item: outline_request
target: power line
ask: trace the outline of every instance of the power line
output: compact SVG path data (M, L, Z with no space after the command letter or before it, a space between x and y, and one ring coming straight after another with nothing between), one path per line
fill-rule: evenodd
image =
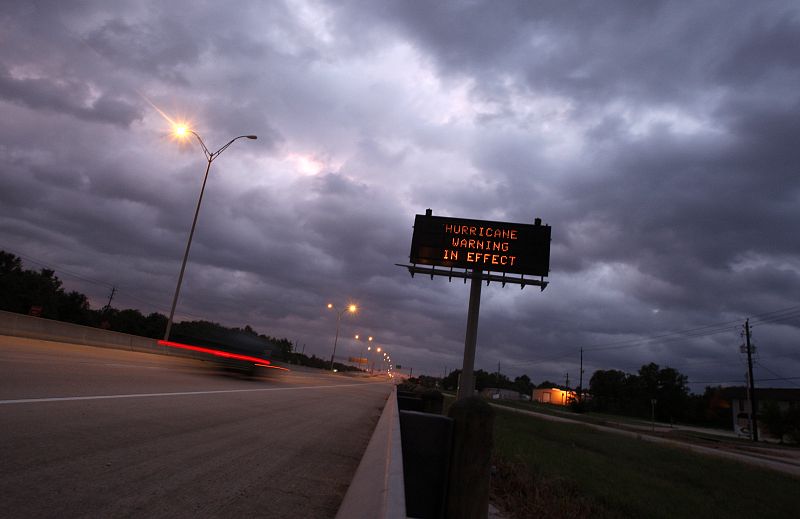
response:
M122 294L126 298L134 300L154 308L158 311L165 313L166 306L155 304L151 301L138 296L132 291L126 290L126 285L117 286L108 282L90 278L75 273L56 264L46 262L18 252L10 249L0 244L0 248L21 258L28 262L35 264L53 271L59 276L67 275L81 280L87 282L107 287L113 290L118 294ZM205 318L182 310L181 314L197 319L203 320Z
M800 305L796 305L794 306L785 308L759 314L753 315L752 318L755 321L766 321L775 318L783 318L781 314L792 313L796 313L800 312Z
M784 377L780 374L772 370L766 366L758 360L754 361L761 367L773 375L780 378L774 380L791 380L800 379L800 377ZM793 383L791 384L800 387L798 384Z
M671 342L687 338L697 338L719 334L732 330L732 325L738 325L740 321L732 320L662 334L600 344L593 346L583 347L584 352L603 351L640 347ZM800 318L800 305L794 306L754 315L753 322L757 324L770 324L792 319ZM534 359L518 362L522 365L535 365L574 356L580 350L576 348L558 355L541 359Z
M59 266L53 266L53 265L20 253L11 251L3 246L3 250L10 252L27 261L38 265L63 275L63 273L90 283L103 285L112 289L113 284L104 281L88 278L70 271Z

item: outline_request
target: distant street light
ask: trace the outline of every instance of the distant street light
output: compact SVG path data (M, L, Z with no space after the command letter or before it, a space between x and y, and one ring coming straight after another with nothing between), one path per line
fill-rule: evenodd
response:
M370 373L374 373L375 360L373 355L373 357L370 372ZM377 352L375 353L380 353L381 351L381 347L378 346L375 351ZM368 350L371 349L371 345L368 349Z
M371 335L367 337L367 341L365 344L366 348L364 350L364 357L360 357L358 360L359 368L361 365L361 358L363 358L365 364L369 365L369 359L367 356L367 352L373 348L370 345L375 338ZM361 337L357 333L355 339L359 341ZM367 366L365 366L364 371L367 371Z
M338 339L339 331L339 327L342 316L345 312L356 313L358 307L354 304L350 304L339 312L332 303L328 303L326 308L334 310L338 314L335 338L334 342L333 351L331 358L330 365L330 370L333 371L333 366L334 360Z
M183 125L178 125L174 127L174 135L181 138L187 137L190 134L194 135L200 144L207 160L207 165L190 232L182 262L181 268L172 303L164 338L165 342L169 340L174 314L184 274L190 248L204 192L212 161L215 159L234 142L239 139L244 138L255 140L257 135L244 135L233 138L229 142L213 153L209 151L200 136L194 131Z

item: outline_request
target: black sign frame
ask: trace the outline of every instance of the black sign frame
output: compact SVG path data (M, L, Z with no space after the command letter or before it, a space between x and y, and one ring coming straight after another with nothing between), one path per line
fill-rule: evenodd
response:
M537 218L534 224L525 224L424 215L417 214L415 219L410 256L410 263L417 264L494 272L544 277L549 275L551 226L541 224L541 220Z

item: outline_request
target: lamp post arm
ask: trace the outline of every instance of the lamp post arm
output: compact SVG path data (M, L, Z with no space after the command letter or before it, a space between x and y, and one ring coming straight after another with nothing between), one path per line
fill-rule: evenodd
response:
M209 162L213 160L214 156L208 149L207 147L200 136L195 131L191 130L189 130L197 139L199 142L203 150L204 154Z
M232 139L226 144L216 151L210 154L210 160L214 159L218 156L230 146L237 140L243 138L251 138L251 136L246 135L242 135L236 137Z

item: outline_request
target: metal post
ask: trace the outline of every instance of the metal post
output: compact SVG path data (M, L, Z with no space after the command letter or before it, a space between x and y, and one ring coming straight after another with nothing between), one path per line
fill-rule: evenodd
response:
M480 304L482 279L481 278L482 269L473 269L472 274L465 344L462 372L460 378L460 383L458 388L457 399L461 399L473 396L474 390L474 376L473 372L477 338L477 334Z
M651 406L651 431L653 431L654 433L655 427L655 416L654 412L656 401L654 398L650 400Z
M174 314L182 282L190 248L197 221L200 208L211 164L214 157L212 156L208 158L208 163L196 208L192 225L187 243L177 284L173 299L166 329L164 337L164 341L169 341L170 333L173 321Z
M582 402L583 391L582 384L584 370L583 369L583 348L581 348L580 351L580 377L578 389L578 402Z
M215 152L210 152L200 136L194 131L184 127L182 134L189 133L195 136L202 148L204 154L207 160L207 166L190 233L183 259L181 269L172 304L164 337L164 341L168 341L172 325L175 310L178 298L193 236L210 168L213 161L216 158L236 141L242 138L257 140L257 135L242 135L235 137Z
M757 412L758 409L754 383L753 373L752 352L753 348L750 341L751 339L749 323L749 318L745 324L746 343L748 364L748 372L751 410L750 412L752 428L752 439L754 442L758 442L758 435Z
M330 365L330 370L333 371L333 366L336 348L337 346L339 331L339 326L342 315L343 312L338 312L337 324L334 344L333 351L331 358Z

